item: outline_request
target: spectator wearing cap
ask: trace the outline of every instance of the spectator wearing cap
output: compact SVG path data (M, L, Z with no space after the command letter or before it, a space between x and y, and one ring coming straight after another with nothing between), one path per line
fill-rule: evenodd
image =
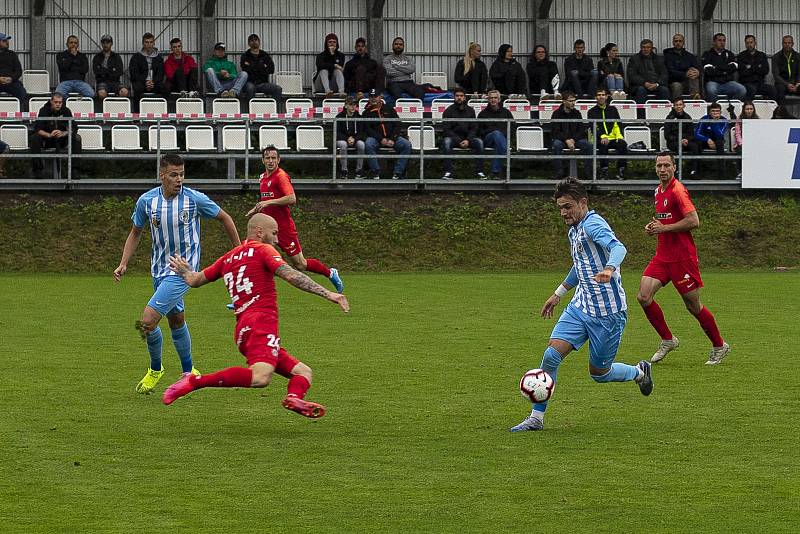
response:
M197 64L193 57L183 52L182 43L181 39L176 37L170 40L170 53L167 57L164 63L164 71L165 75L164 84L165 93L176 92L181 93L182 97L188 96L195 97L198 95L198 83Z
M10 44L11 36L4 33L0 32L0 92L6 92L19 99L21 103L26 102L27 94L20 80L22 73L22 67L16 52L10 50Z
M248 48L242 55L240 59L240 64L242 71L248 73L248 80L244 89L244 94L248 99L253 97L255 93L262 93L278 100L282 99L282 88L278 85L269 82L269 76L275 72L275 65L270 55L259 47L261 46L260 37L256 34L251 34L248 38Z
M129 64L129 73L133 92L138 107L138 101L145 93L163 93L164 69L164 63L163 59L155 45L155 36L149 32L142 35L142 49L131 57Z
M342 95L345 93L345 83L344 74L345 56L339 49L339 43L338 36L334 33L330 33L325 37L324 50L316 56L316 72L313 79L315 92L324 92L327 98L333 96L334 92L338 93Z
M346 178L350 178L348 167L348 150L355 149L358 154L354 178L362 178L363 158L365 151L365 129L367 123L359 121L361 117L356 99L349 95L346 99L344 108L340 113L336 115L336 142L337 148L341 157L340 162L341 175Z
M382 92L385 86L385 73L383 66L369 56L365 37L358 37L355 42L355 52L353 56L344 66L344 76L347 92L354 93L357 99L362 98L374 89Z
M106 34L101 37L100 41L102 50L95 55L92 62L92 67L95 78L97 97L101 100L105 99L109 93L113 93L117 94L121 97L128 97L129 93L128 89L120 84L120 79L124 72L124 68L121 56L112 51L113 39L110 35Z
M226 45L222 42L217 42L214 46L213 55L204 63L203 67L209 85L217 95L226 98L235 98L242 93L248 78L248 75L246 71L238 72L235 63L227 59L226 54Z
M79 41L76 35L69 35L66 42L67 49L57 54L56 59L60 78L60 82L55 92L64 95L71 93L78 93L85 97L93 98L95 93L91 86L85 81L85 77L89 70L89 64L88 57L83 53L79 51Z
M367 160L373 179L380 179L380 165L375 156L379 148L386 148L393 149L397 154L408 155L411 151L411 142L401 136L402 131L400 120L394 108L384 103L379 92L373 89L369 94L369 100L362 118L381 119L376 121L365 121L366 136L365 145L365 153L371 157ZM396 159L392 179L404 178L408 158L404 157Z

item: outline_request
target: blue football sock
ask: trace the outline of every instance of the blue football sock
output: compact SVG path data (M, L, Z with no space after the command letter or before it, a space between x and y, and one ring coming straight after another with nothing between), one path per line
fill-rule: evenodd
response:
M180 359L183 373L191 372L193 366L191 350L191 339L187 324L184 322L183 326L177 329L171 330L172 337L174 345Z
M552 378L555 384L557 378L558 368L563 359L559 352L553 347L548 347L544 353L540 368L547 372ZM541 403L534 403L533 408L532 415L541 417L546 410L549 400ZM539 412L538 414L534 412Z
M606 374L599 376L592 375L592 378L597 382L622 382L634 380L639 375L639 370L637 367L622 363L614 363L611 368Z
M155 329L146 335L146 341L148 350L150 357L150 369L157 371L162 370L162 352L163 336L160 327L157 326Z

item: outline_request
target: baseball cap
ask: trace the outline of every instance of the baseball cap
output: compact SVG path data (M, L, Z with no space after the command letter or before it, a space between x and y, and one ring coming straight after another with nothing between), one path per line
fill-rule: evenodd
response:
M248 42L254 39L259 40L260 42L260 38L256 33L249 35L247 39L248 41Z
M345 100L345 104L355 104L357 103L355 98L352 96L347 96Z
M218 42L214 45L214 49L226 49L226 46L224 42Z
M101 44L103 42L113 42L113 40L112 36L108 34L105 34L101 36L100 40Z
M0 40L8 40L12 38L11 35L8 35L0 32Z

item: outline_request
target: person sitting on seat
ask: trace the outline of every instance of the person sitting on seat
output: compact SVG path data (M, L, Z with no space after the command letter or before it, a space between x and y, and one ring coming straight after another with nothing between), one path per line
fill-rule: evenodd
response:
M227 59L226 54L226 45L222 42L217 42L214 46L213 56L204 63L203 68L206 73L208 83L213 92L219 96L225 98L236 98L242 93L248 78L247 72L243 71L237 73L237 68L234 62Z
M336 93L344 97L345 92L345 83L344 74L345 56L339 49L339 43L338 36L334 33L329 33L325 38L325 43L324 50L316 56L316 72L313 80L315 92L323 92L328 99Z

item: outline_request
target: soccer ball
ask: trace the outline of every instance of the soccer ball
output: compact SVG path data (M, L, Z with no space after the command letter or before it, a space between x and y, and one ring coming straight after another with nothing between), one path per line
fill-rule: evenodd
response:
M555 386L555 383L550 375L545 371L541 369L531 369L524 374L520 380L519 387L522 396L528 400L535 403L547 401L551 396Z

